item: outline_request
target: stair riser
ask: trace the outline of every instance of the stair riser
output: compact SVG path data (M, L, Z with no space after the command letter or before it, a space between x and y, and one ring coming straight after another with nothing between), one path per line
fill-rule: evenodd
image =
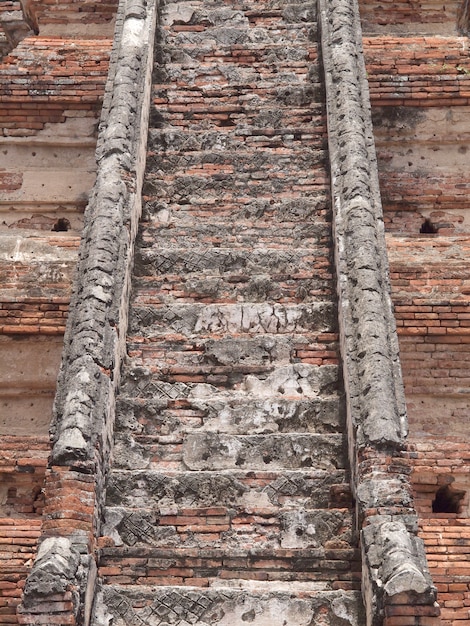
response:
M331 269L323 264L313 278L310 271L306 276L298 274L294 276L282 275L278 276L265 274L251 275L247 273L224 277L209 276L205 279L196 273L187 276L167 275L138 278L134 281L135 288L134 301L137 307L142 308L153 305L184 304L193 304L212 301L234 304L238 302L252 302L259 303L270 301L274 303L291 302L310 302L330 299L333 291Z
M146 556L139 556L135 549L123 553L115 547L113 556L107 553L111 549L105 549L106 553L101 557L100 575L106 585L183 585L192 586L197 580L201 586L223 585L225 581L244 580L251 581L328 582L336 588L348 588L358 583L360 576L358 571L360 567L360 556L358 551L356 563L351 562L351 551L334 551L334 556L344 557L328 559L321 554L309 552L303 556L287 551L285 556L271 555L228 556L196 557L182 557L179 551L174 554L167 550L160 556L152 556L149 549L145 546Z
M249 336L270 334L287 335L306 333L334 333L336 329L335 307L326 303L294 305L274 305L249 303L236 305L180 305L153 307L134 307L131 315L129 332L148 337L154 337L177 333L188 337L195 336L202 338L228 334Z
M219 591L211 590L174 588L166 590L158 588L149 589L145 592L124 590L118 587L110 588L99 596L97 613L105 623L105 615L112 613L115 617L114 626L153 626L163 624L172 624L176 626L190 624L201 626L245 626L246 622L258 626L312 626L317 623L326 626L358 626L364 623L362 614L358 613L358 594L351 592L305 592L301 598L293 599L288 591L275 593L255 594L227 588Z
M275 129L253 129L253 133L249 136L246 130L228 129L223 133L212 130L202 130L198 132L189 132L185 129L177 128L154 128L149 131L149 149L151 153L164 151L170 155L180 155L184 153L190 159L192 154L204 151L214 151L223 156L227 150L230 154L245 152L253 148L264 150L279 150L292 152L300 147L307 150L320 152L326 158L326 143L323 131L326 127L326 120L323 108L317 104L313 104L314 111L318 114L316 118L312 117L311 124L315 126L314 132L304 128L293 130L283 128ZM255 95L256 91L256 85L252 89L248 89L245 98L245 105L253 106L254 102L250 103L248 99L258 101L259 96ZM304 94L310 87L292 85L287 88L293 93ZM239 95L240 89L239 85L231 88L228 85L220 89L231 89Z
M148 277L165 275L174 276L181 275L185 276L202 272L208 277L223 277L231 282L235 282L251 275L270 276L281 280L283 276L297 278L313 278L316 272L330 268L331 256L324 244L320 249L279 249L261 246L257 249L251 250L235 248L226 249L220 248L208 248L199 244L196 248L182 249L165 249L163 252L157 242L157 249L143 248L137 256L134 271L136 277Z
M149 249L153 245L160 253L164 247L164 254L177 248L193 249L192 254L196 251L203 252L210 246L233 246L232 254L236 252L247 255L248 265L253 265L249 258L250 253L246 253L244 249L259 247L264 244L273 246L280 250L304 248L308 247L314 264L309 271L305 268L290 272L297 277L313 277L318 272L325 271L325 263L330 257L326 243L328 227L318 228L307 222L303 224L294 224L290 227L285 225L249 223L241 224L238 217L229 215L225 218L229 223L235 219L238 223L232 228L223 222L224 216L220 215L217 223L193 225L177 222L180 209L187 214L186 207L172 205L174 209L167 205L166 213L162 214L165 223L159 223L157 217L153 227L149 225L141 244ZM253 268L257 274L267 276L272 272L277 279L282 280L282 267L278 268L278 262L274 259L268 259L266 267ZM145 269L136 264L136 272L145 276ZM198 211L194 210L195 219L206 221L206 217L198 215Z
M111 537L117 546L137 546L146 545L164 548L214 548L221 547L228 553L252 550L256 546L257 554L285 548L310 549L325 558L355 558L357 553L350 547L353 538L351 512L347 509L334 511L320 510L259 508L246 511L220 507L207 510L195 508L191 514L172 511L166 513L161 509L148 509L144 503L136 509L125 509L121 507L107 507L106 520L103 532L107 536Z

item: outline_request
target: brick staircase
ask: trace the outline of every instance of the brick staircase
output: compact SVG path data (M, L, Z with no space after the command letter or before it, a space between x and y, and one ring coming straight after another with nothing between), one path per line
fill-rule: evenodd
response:
M154 110L151 122L145 189L146 205L136 255L128 339L128 358L117 403L113 468L108 483L104 530L100 542L100 589L92 624L188 624L323 625L364 623L360 595L360 558L354 528L344 435L344 405L339 366L335 292L333 278L325 116L314 3L289 4L273 0L236 2L167 2L162 10L154 76Z

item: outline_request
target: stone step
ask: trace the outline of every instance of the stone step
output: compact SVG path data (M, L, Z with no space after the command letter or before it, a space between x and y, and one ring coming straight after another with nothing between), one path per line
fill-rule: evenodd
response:
M285 232L295 228L300 232L307 227L320 243L329 244L331 233L330 214L326 189L308 197L286 192L269 198L244 196L243 191L231 202L221 202L214 198L204 198L201 204L196 197L187 198L187 203L176 203L173 198L163 199L159 197L152 199L146 198L144 219L138 241L140 246L145 248L153 246L158 238L157 229L175 229L175 237L186 228L195 227L200 234L209 233L220 238L222 229L230 242L230 247L257 233L264 238L270 231L273 244L286 236ZM297 248L310 248L308 244ZM214 246L219 242L214 239ZM222 243L219 248L226 247Z
M114 467L121 469L129 469L222 470L230 470L236 468L251 470L293 470L307 468L331 470L346 468L346 457L343 436L339 434L308 434L229 435L209 432L202 433L190 433L185 436L178 435L156 436L117 434L115 439L114 456Z
M184 511L193 515L195 506L207 516L209 508L212 514L222 509L224 516L226 509L237 509L256 512L262 509L292 508L297 510L306 509L343 508L351 506L351 495L345 468L331 468L327 469L305 468L298 470L284 469L275 471L271 469L249 470L236 469L232 470L193 471L133 470L121 470L114 468L110 476L107 491L107 506L112 507L152 507L160 511Z
M278 70L272 68L268 70L251 65L246 67L222 65L218 59L214 64L207 65L188 72L184 66L174 65L166 69L161 83L156 85L154 91L154 104L165 106L165 117L186 112L186 107L190 106L197 113L201 113L203 105L214 112L220 113L229 111L244 120L244 124L258 128L272 127L277 128L289 126L288 124L279 124L280 120L307 120L317 128L317 132L309 136L305 146L307 155L311 148L326 150L325 138L318 133L319 128L325 124L322 100L322 88L315 74L304 76L305 81L295 81L289 84L279 79ZM237 130L231 125L224 125L231 135L238 136ZM209 85L200 83L201 74L213 82ZM187 120L189 129L200 130L192 126L193 118L179 117ZM297 150L291 157L301 160L304 155ZM178 75L178 82L172 83L170 78L173 73ZM240 158L254 156L249 153L245 154L241 151ZM310 66L306 63L304 69L306 75ZM291 68L283 66L283 70L286 74ZM265 124L269 121L276 121L276 124ZM244 149L243 144L234 149ZM276 153L266 152L273 157ZM264 153L260 150L260 160ZM191 159L190 152L187 159ZM150 147L154 146L151 140Z
M201 25L206 29L216 26L221 26L253 27L263 25L266 29L270 25L277 26L281 19L285 24L308 23L315 21L317 16L316 5L309 3L270 1L262 1L254 3L232 1L229 6L221 7L220 2L192 2L184 8L180 6L175 7L175 3L166 6L163 11L163 24L185 26Z
M304 363L298 363L274 368L269 374L253 375L235 374L231 376L213 375L208 374L205 376L185 375L176 380L166 381L163 373L154 374L147 368L138 367L131 369L122 384L121 393L125 396L132 396L139 398L173 400L217 398L222 401L229 401L234 398L257 399L291 399L296 400L323 397L336 393L339 382L339 371L336 365L317 366Z
M104 547L100 549L100 565L99 574L104 584L177 585L193 585L195 580L206 586L222 583L226 580L315 581L328 582L338 588L343 582L347 588L358 582L360 562L359 550L335 548L328 549L318 548L299 549L287 548L272 550L254 549L229 552L224 548L161 548L146 545L140 546Z
M145 307L149 305L208 302L223 302L229 304L246 302L282 304L292 302L306 303L333 299L332 295L334 291L332 269L326 259L324 263L320 258L313 268L314 271L299 272L293 275L283 274L274 275L243 272L219 275L202 275L199 271L182 275L166 274L134 277L134 284L133 302L136 307Z
M267 377L277 368L291 364L329 365L338 363L337 343L330 340L336 334L319 332L302 336L290 335L260 335L256 337L231 337L219 339L192 337L182 339L166 340L157 336L142 343L142 335L129 340L128 345L129 364L126 369L133 380L136 376L161 375L161 380L168 381L175 376L184 375L193 375L192 380L199 380L200 376L218 375L228 377L235 383L235 378L252 374ZM175 328L170 325L167 329L167 333L173 333Z
M234 57L237 51L253 50L258 53L258 60L265 67L269 67L269 55L263 56L259 51L263 48L292 48L296 45L303 49L312 47L316 42L318 35L317 23L313 21L302 23L288 22L281 19L274 20L270 29L266 22L254 28L250 26L248 18L240 13L235 17L236 21L228 19L222 22L210 24L204 13L199 13L199 23L183 25L170 31L165 28L171 21L171 15L163 16L161 33L164 35L165 51L174 50L176 54L180 53L179 59L186 60L187 56L181 57L182 48L188 57L191 50L199 51L197 58L199 61L206 55L214 50L218 51L226 49L231 50ZM201 27L202 21L206 21L206 27ZM197 22L198 18L197 13L193 13ZM284 52L280 59L287 56ZM250 55L255 63L257 59ZM167 65L172 61L168 60Z
M256 506L245 509L223 507L178 509L173 506L166 510L162 507L149 508L147 503L142 503L136 508L106 507L103 535L111 539L117 547L146 545L163 548L224 548L227 552L256 549L257 553L287 548L323 550L325 559L329 550L342 550L341 556L345 559L347 549L351 558L356 558L353 530L353 515L350 509L292 509Z
M163 250L151 247L140 248L136 258L134 272L136 276L148 276L166 274L173 275L202 272L208 276L218 276L225 274L232 276L243 275L247 273L265 275L304 275L311 276L320 268L330 264L330 256L323 245L321 251L324 255L317 260L317 250L309 248L292 249L288 248L267 248L259 247L252 249L241 247L224 248L203 246L196 248L168 248ZM324 229L317 237L321 241L325 235Z
M150 307L132 306L129 324L129 336L137 334L144 338L163 337L171 334L172 338L181 337L217 337L229 334L244 337L256 335L271 335L277 333L281 335L296 335L302 333L335 333L337 327L336 306L329 302L311 302L313 303L291 304L247 303L233 304L216 303L212 304L187 304L157 305Z
M158 172L149 172L146 176L143 191L145 196L163 201L186 205L191 204L203 205L234 204L240 196L253 199L271 196L283 196L290 192L294 197L301 194L307 197L315 197L320 193L324 193L328 184L328 175L326 169L318 167L314 173L308 171L291 173L282 171L258 173L256 171L239 173L236 177L228 173L215 173L211 176L198 174L188 175L177 175L168 180ZM210 116L211 112L205 111L199 117Z
M216 397L194 398L173 401L166 398L143 398L120 395L117 400L115 431L123 433L133 433L153 436L162 435L180 435L185 432L196 431L203 432L207 431L229 434L258 434L295 432L300 433L327 433L342 432L344 424L344 409L343 398L337 393L330 396L296 400L277 398L247 398L234 396L226 399Z
M177 152L158 149L147 154L147 168L160 174L165 174L165 178L170 181L182 176L199 176L207 178L230 175L232 178L252 174L261 177L268 175L272 177L282 172L286 177L304 175L306 170L310 171L313 177L317 169L324 170L327 157L326 150L313 148L307 145L300 153L297 147L287 148L265 149L258 147L256 151L248 149L231 151L226 149L183 152Z
M222 24L210 25L206 28L201 28L196 25L188 25L172 32L162 29L164 35L165 53L174 55L166 57L166 67L175 62L188 63L189 59L201 62L210 60L214 52L219 53L225 50L229 53L229 58L236 58L246 62L259 63L261 67L268 68L271 59L276 63L268 53L263 55L261 51L264 47L271 52L279 49L278 63L288 62L292 64L303 57L294 49L295 43L304 53L306 49L315 47L318 34L317 24L313 22L301 24L289 23L283 23L280 19L272 28L260 27L251 28L247 18L243 23ZM164 17L162 21L164 27L169 23ZM221 56L217 55L218 61Z
M321 269L325 259L329 260L330 256L326 243L329 233L329 225L325 224L314 225L308 222L289 224L284 222L268 224L238 224L231 225L229 216L225 223L220 220L212 222L203 221L193 224L179 224L178 215L171 211L168 215L168 222L164 224L160 223L156 219L154 224L146 224L145 233L140 242L144 256L150 249L162 253L185 249L208 253L212 246L211 255L216 256L215 250L220 250L219 246L223 246L226 255L230 251L251 256L253 249L261 250L262 244L264 254L274 257L275 253L282 254L286 249L309 248L312 256L316 257L316 262L310 273L311 276L317 268Z
M221 586L207 589L196 587L148 587L116 585L105 585L99 593L92 626L111 623L115 626L161 626L169 624L173 626L244 626L248 623L258 626L360 626L366 622L361 607L360 595L357 591L331 590L323 583L269 583L245 581L235 581L231 587L228 581Z
M315 130L303 128L284 128L268 129L263 127L252 128L250 134L247 128L241 129L236 129L228 127L222 132L220 130L166 127L149 128L148 149L151 154L157 151L164 151L164 154L186 156L190 159L194 152L215 152L216 154L228 152L233 158L241 152L248 154L255 148L260 149L264 152L289 150L293 155L301 149L326 151L328 146L323 132L326 128L326 118L322 107L314 104L316 117L312 117L311 122L315 126ZM247 94L245 106L253 106L253 88L256 92L256 86L247 90ZM231 89L240 98L240 86L227 86L223 89ZM297 89L305 89L305 86L298 86ZM257 105L261 96L257 95ZM297 88L291 85L292 91ZM264 97L270 97L268 92Z

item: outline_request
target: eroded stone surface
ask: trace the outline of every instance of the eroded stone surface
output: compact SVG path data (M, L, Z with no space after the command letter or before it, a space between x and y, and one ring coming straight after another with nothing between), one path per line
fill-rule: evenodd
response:
M293 599L289 593L277 592L253 595L247 592L224 589L218 591L184 590L176 589L162 590L157 588L153 590L153 598L147 600L142 608L135 605L140 596L139 589L134 589L122 594L117 588L108 588L100 599L99 608L99 624L108 625L112 615L117 617L116 626L124 626L136 620L145 625L169 623L177 625L196 624L203 626L217 624L221 626L240 626L249 622L257 626L282 626L286 624L295 624L299 626L308 626L314 623L322 623L329 626L355 625L360 623L361 616L357 609L357 596L351 593L339 592L331 592L324 594L306 594L303 598Z

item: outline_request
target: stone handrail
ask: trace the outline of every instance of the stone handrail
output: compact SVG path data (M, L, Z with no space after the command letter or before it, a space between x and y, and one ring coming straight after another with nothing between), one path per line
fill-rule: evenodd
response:
M382 624L385 616L391 626L405 604L405 615L411 606L418 606L416 615L436 616L436 592L430 577L422 541L417 536L417 517L413 507L408 472L402 457L407 433L407 418L396 331L390 292L389 274L368 88L362 45L362 35L357 0L319 0L322 53L325 75L335 250L339 303L340 335L348 415L348 439L353 489L357 504L357 519L363 555L363 592L368 626Z
M84 624L89 623L96 573L93 551L104 497L104 484L112 442L115 394L122 360L125 354L127 315L134 244L141 212L141 191L145 164L156 17L158 1L121 0L118 9L114 41L102 112L97 148L97 177L86 213L57 389L51 430L52 450L45 488L53 496L54 508L46 513L38 555L28 578L18 616L20 623L25 623ZM72 495L84 504L83 509L69 515L65 526L54 521L70 508L66 498Z

